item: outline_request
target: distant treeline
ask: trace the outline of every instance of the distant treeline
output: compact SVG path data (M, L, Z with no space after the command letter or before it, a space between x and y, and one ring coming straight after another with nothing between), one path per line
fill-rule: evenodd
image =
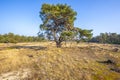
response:
M25 42L37 42L44 41L44 38L43 37L39 37L29 36L24 36L16 35L12 33L10 33L6 34L0 35L0 43L12 43Z
M100 35L92 38L90 41L91 42L103 43L116 44L120 44L120 34L114 33L100 33Z

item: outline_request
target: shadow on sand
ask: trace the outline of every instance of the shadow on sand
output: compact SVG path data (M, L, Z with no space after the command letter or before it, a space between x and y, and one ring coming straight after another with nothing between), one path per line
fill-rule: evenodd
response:
M29 49L40 50L44 50L48 47L38 46L13 46L10 48L21 49L23 48L24 49Z
M96 61L99 63L107 64L111 64L115 65L116 63L113 61L109 59L108 60L102 61Z

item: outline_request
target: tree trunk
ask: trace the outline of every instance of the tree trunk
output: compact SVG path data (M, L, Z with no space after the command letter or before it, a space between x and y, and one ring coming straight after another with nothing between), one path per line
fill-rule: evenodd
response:
M61 46L61 42L56 42L57 49L58 48L62 47Z

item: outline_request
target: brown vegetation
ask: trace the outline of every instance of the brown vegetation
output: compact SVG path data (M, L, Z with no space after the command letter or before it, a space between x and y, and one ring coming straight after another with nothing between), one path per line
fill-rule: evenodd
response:
M64 45L64 42L62 48L56 48L54 42L43 42L39 43L27 43L7 44L0 44L0 80L19 80L17 79L24 80L119 80L120 78L120 53L119 51L120 47L119 45L100 44L88 43L78 43L80 44L72 43L67 43L67 45ZM117 52L116 50L117 48Z

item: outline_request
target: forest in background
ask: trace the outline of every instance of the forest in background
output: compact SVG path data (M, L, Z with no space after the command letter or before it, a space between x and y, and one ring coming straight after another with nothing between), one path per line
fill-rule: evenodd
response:
M44 38L39 36L40 37L36 36L38 37L33 36L29 36L19 35L12 33L8 33L6 34L1 35L0 33L0 43L14 43L27 42L37 42L44 41Z
M115 44L120 44L120 34L114 33L99 33L101 34L97 36L92 38L93 39L89 40L89 42L102 43Z
M46 40L44 36L35 36L37 37L33 36L28 36L20 35L12 33L6 33L8 34L6 34L1 35L0 33L0 43L13 43L28 42L38 42L45 41ZM85 40L81 39L79 42L88 42L101 43L116 44L120 44L120 34L114 33L101 33L97 36L93 37L89 40Z

